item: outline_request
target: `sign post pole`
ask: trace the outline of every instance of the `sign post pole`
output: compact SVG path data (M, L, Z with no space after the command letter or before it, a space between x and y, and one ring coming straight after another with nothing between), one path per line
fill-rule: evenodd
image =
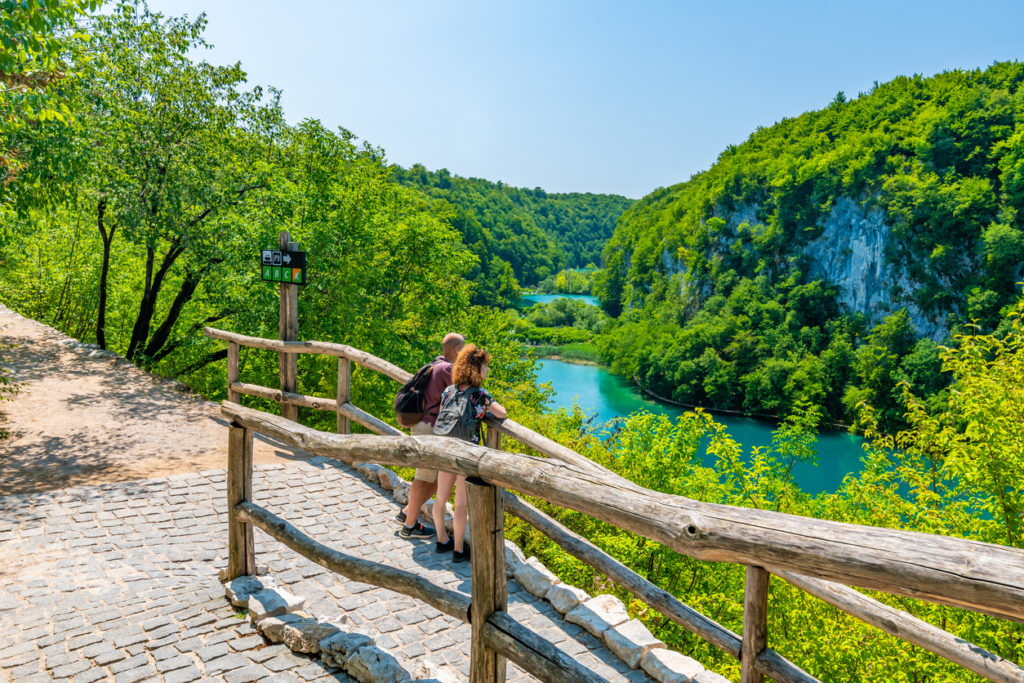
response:
M298 341L298 314L297 305L298 285L282 281L280 289L279 336L280 341ZM297 391L297 354L291 353L279 353L279 366L281 386L282 391L294 393ZM299 245L295 242L290 241L290 233L282 230L279 234L279 248L283 251L298 251ZM282 416L293 421L297 421L298 413L298 406L282 402Z

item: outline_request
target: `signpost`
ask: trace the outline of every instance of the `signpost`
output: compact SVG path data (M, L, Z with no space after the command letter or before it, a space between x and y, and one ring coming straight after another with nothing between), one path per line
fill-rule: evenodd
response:
M265 249L261 251L261 271L262 279L266 281L303 285L307 284L306 269L306 252L284 248L275 250Z
M290 233L282 230L279 234L279 249L262 249L260 261L262 280L280 283L279 337L280 341L298 341L298 317L297 304L298 286L307 284L305 252L299 250L299 245L295 242L290 241ZM279 356L279 369L282 392L297 392L297 354L281 352ZM295 404L282 403L282 417L297 422L298 408Z

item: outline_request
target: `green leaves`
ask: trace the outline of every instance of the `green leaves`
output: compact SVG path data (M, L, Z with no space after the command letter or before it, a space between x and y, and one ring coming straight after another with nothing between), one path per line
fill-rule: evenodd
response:
M1024 204L1024 88L1024 64L1009 62L970 72L952 71L932 77L897 78L855 98L837 98L831 106L757 129L745 143L728 148L711 168L680 184L655 191L626 210L604 250L602 270L594 278L605 311L620 318L620 328L600 343L611 366L635 375L640 384L683 402L786 415L801 391L820 399L834 420L850 421L855 401L869 394L874 402L883 392L866 366L861 378L852 377L840 354L831 354L828 364L815 361L831 345L864 345L863 324L880 324L884 315L910 306L916 327L937 337L967 322L974 311L990 331L1000 310L1015 300ZM864 216L882 214L889 231L877 247L888 276L877 291L861 285L859 269L874 266L865 255L861 218L845 214L842 205L858 204ZM832 253L808 252L806 244L822 235L826 225L839 226L849 238ZM897 428L900 417L889 384L879 405L886 428ZM731 397L721 390L732 376L741 382L741 396ZM845 293L823 278L823 270L847 279ZM829 265L859 251L847 274ZM895 351L897 367L912 344ZM828 324L842 319L843 331ZM730 330L731 339L722 340L721 330Z

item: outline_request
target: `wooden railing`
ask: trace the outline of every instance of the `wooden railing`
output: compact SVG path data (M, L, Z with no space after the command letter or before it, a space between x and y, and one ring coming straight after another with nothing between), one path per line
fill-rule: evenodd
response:
M206 335L229 342L228 399L221 409L231 421L228 478L230 554L228 573L232 577L255 572L252 524L326 568L353 579L389 588L417 598L454 617L472 622L472 681L503 681L505 656L543 680L602 680L512 619L505 610L504 512L513 514L534 526L569 553L594 567L661 613L740 661L742 681L812 681L816 679L767 646L767 589L772 574L868 623L994 681L1024 682L1024 668L852 589L850 585L951 605L1024 623L1024 550L961 539L813 519L773 512L706 503L644 489L570 450L512 421L488 420L487 448L440 437L408 437L395 428L349 403L351 361L404 383L411 375L399 367L349 346L319 342L280 342L205 328ZM252 437L257 431L316 454L341 460L437 469L467 475L472 552L472 599L438 586L414 574L340 553L309 539L285 521L251 502ZM517 491L594 517L650 539L695 559L738 563L747 566L742 637L734 633L643 578L523 500L501 489ZM239 345L285 353L318 353L339 358L339 387L333 400L240 383L238 376ZM277 416L237 405L240 393L336 413L338 434L321 432ZM547 458L539 458L499 451L500 435L510 436ZM378 435L347 435L350 419Z

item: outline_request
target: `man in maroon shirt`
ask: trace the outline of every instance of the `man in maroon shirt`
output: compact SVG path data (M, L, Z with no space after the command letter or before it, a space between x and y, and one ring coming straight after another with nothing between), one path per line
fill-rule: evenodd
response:
M423 420L410 429L412 435L433 435L433 427L439 412L441 395L446 387L451 384L453 365L459 353L465 345L464 337L456 333L448 333L442 341L442 354L434 359L430 378L425 393L425 414ZM430 538L435 534L435 530L418 522L416 517L423 505L436 491L437 471L417 468L409 493L408 505L396 515L395 519L404 525L398 534L404 538Z

